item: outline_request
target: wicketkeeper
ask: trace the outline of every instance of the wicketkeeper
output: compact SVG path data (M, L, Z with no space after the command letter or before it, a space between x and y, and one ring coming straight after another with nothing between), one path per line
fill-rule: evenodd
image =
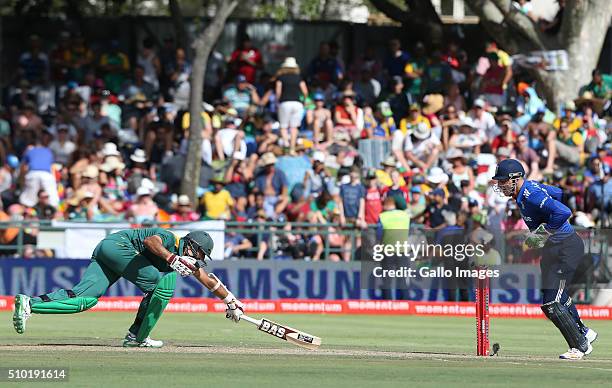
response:
M226 317L238 323L243 312L243 305L213 273L208 273L202 268L205 264L204 260L209 259L214 245L212 238L206 231L194 231L181 238L166 229L158 228L141 229L125 230L111 234L99 243L92 254L91 262L79 283L71 289L64 289L34 297L19 294L15 298L13 325L19 335L25 332L27 319L33 314L69 314L78 313L92 308L111 285L120 278L124 278L135 284L144 294L135 319L124 339L123 347L162 347L164 342L151 339L149 335L173 295L176 283L176 274L187 276L193 275L208 289L227 304Z
M575 360L581 359L593 351L592 343L597 339L597 333L584 325L575 306L567 292L576 270L584 255L584 243L568 221L572 214L570 209L562 203L562 189L525 179L525 171L521 163L513 158L499 162L493 179L496 183L496 189L504 195L515 199L523 219L531 231L525 243L529 248L542 248L542 257L541 264L543 305L541 307L546 316L552 321L562 334L571 348L559 358Z

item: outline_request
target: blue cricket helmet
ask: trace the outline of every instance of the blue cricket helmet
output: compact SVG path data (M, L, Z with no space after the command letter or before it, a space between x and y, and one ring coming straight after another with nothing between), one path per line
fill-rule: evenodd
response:
M526 175L523 165L519 161L515 159L505 159L498 164L496 168L495 174L491 179L501 181L515 178L524 178Z

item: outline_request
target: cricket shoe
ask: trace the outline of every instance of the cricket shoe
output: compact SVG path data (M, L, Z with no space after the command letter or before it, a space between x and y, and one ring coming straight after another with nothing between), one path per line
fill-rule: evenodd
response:
M136 336L130 332L128 332L125 337L123 343L123 347L138 347L155 348L159 348L163 347L163 341L157 340L152 339L149 337L142 341L137 341Z
M566 353L560 355L559 357L560 359L569 360L581 360L585 355L589 355L593 350L593 348L590 343L589 343L587 351L583 353L579 350L574 348L569 349Z
M589 344L593 343L598 337L598 333L593 330L589 328L587 328L587 330L585 334L586 339L588 340Z
M30 297L22 294L18 294L15 298L14 303L13 326L17 333L22 334L26 331L26 321L31 315Z

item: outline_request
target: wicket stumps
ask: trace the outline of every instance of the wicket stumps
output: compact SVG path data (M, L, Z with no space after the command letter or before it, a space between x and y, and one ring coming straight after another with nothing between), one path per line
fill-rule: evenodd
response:
M490 352L489 339L489 312L490 290L490 280L487 276L485 279L476 279L476 286L475 290L476 302L476 318L477 340L477 356L488 356ZM486 270L486 267L478 267L477 270Z

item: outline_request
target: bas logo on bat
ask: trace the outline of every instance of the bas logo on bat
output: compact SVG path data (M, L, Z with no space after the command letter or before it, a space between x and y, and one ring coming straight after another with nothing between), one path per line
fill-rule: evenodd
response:
M263 331L272 335L274 335L280 338L284 338L285 334L286 334L286 330L284 327L271 323L271 322L264 319L261 323L259 330Z

